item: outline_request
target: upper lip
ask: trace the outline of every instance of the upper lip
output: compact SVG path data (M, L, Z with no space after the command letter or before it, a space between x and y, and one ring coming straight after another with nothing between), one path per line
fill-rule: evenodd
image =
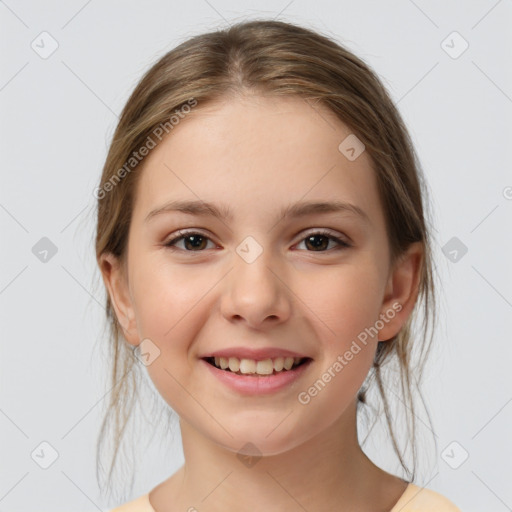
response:
M233 347L213 351L203 354L200 358L217 357L223 357L227 358L231 357L235 357L239 359L249 359L258 360L271 359L279 357L297 357L304 358L308 357L303 354L285 349L273 347L265 348Z

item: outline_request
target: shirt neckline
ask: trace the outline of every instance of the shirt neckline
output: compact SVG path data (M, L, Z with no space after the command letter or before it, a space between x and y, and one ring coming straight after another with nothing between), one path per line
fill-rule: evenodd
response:
M417 492L421 490L421 488L411 482L409 482L407 487L393 507L389 512L399 512L416 496Z
M404 491L398 500L390 511L391 512L399 512L412 498L412 493L418 488L412 483L408 483L408 484ZM149 499L149 493L148 493L143 497L148 509L148 512L156 512L152 506Z

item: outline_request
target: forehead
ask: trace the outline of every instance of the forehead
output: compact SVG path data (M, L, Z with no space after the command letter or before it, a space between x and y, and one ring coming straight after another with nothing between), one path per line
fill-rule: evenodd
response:
M354 160L349 160L339 146L349 137L354 137L350 129L326 108L297 97L274 97L251 96L226 99L215 103L196 106L144 160L136 193L134 216L144 217L153 209L170 201L182 199L206 201L229 206L229 210L240 217L258 216L280 210L283 206L297 201L334 200L355 204L372 216L380 216L378 191L370 157L364 151Z

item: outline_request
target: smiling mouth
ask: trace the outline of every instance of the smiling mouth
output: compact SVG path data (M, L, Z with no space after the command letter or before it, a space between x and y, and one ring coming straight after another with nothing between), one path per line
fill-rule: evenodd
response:
M239 375L250 376L270 376L289 371L295 370L296 368L305 364L313 359L307 357L302 358L296 357L280 357L262 360L242 359L234 357L227 358L223 357L205 357L204 360L218 369Z

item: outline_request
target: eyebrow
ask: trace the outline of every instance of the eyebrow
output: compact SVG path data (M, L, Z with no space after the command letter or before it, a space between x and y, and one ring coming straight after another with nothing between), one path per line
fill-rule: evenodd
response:
M366 212L356 205L339 201L316 201L314 202L303 202L295 203L281 209L280 214L280 218L298 218L314 214L323 214L345 212L351 213L359 217L366 222L371 222ZM144 222L147 222L156 216L165 213L176 212L199 216L212 216L221 220L233 220L233 212L226 206L217 206L214 204L199 200L173 200L151 211L146 217Z

